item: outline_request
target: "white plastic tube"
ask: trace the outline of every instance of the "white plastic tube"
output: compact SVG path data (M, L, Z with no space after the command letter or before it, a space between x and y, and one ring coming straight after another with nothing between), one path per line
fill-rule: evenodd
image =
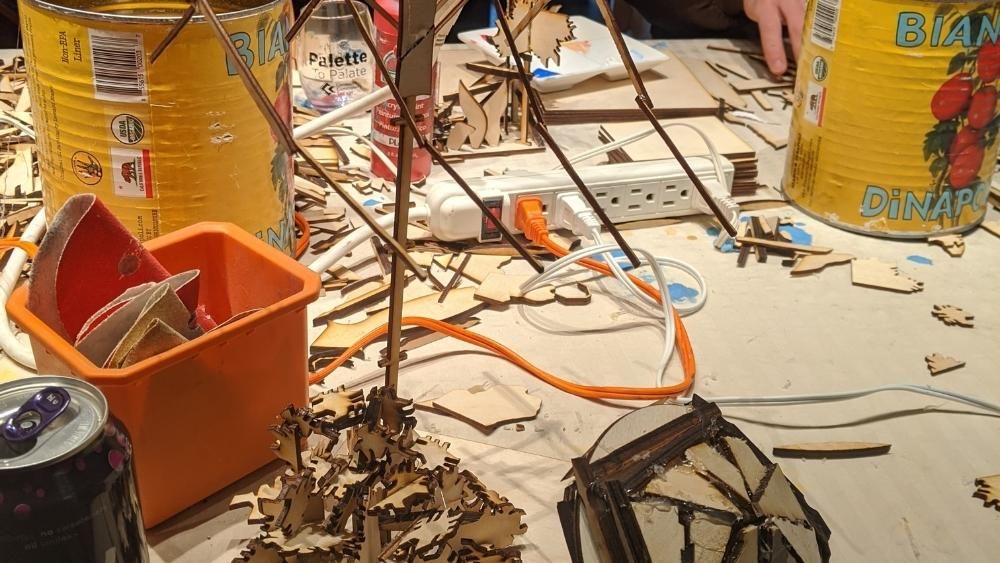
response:
M388 86L384 86L342 107L314 119L300 126L293 129L293 138L298 139L308 137L321 131L325 128L336 124L358 113L366 111L391 98L391 93Z
M11 359L19 364L32 369L36 367L34 356L30 347L18 339L11 327L7 314L5 305L16 285L28 256L23 250L13 249L10 257L0 276L0 301L5 306L0 306L0 346ZM46 226L45 212L41 209L28 225L20 240L26 242L35 243L41 238Z

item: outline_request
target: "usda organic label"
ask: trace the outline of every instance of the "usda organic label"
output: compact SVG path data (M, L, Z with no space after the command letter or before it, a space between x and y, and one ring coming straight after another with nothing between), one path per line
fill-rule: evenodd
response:
M119 142L129 145L135 144L142 140L144 136L144 127L142 122L134 116L129 114L119 114L112 119L111 126L111 131L113 135Z

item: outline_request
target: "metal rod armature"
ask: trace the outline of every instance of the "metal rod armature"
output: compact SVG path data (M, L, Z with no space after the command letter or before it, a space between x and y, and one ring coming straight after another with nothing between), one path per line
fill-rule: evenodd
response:
M659 122L653 110L653 105L642 79L615 19L606 0L597 0L597 4L637 95L636 102L657 133L666 145L701 195L715 217L730 236L736 237L737 231L736 227L732 225L707 188L691 167L679 149Z
M516 53L515 40L509 25L504 15L504 9L500 0L493 0L498 14L497 22L511 48L517 71L528 95L529 107L535 120L537 129L578 189L634 267L640 267L639 259L620 233L577 172L568 158L552 137L545 125L540 102L534 89L530 84L530 77L526 71L519 53Z
M179 34L195 14L197 10L195 4L191 3L157 47L153 51L150 58L150 64L152 65Z
M206 0L192 0L205 18L226 52L236 66L239 76L270 127L287 151L297 153L324 179L354 212L358 214L368 227L384 241L390 245L396 255L402 258L419 279L424 280L427 274L412 258L401 245L380 226L366 211L362 205L355 200L341 188L328 172L305 148L294 139L290 128L283 122L244 60L236 50L220 21Z
M479 208L485 218L497 228L503 238L538 272L542 272L544 268L503 223L493 218L493 212L453 167L445 159L440 151L418 133L417 123L413 114L406 105L396 85L390 80L386 80L387 84L393 97L400 109L400 114L404 121L404 125L414 131L414 137L420 147L426 149L432 157ZM361 27L361 36L373 53L376 52L374 40L368 31ZM387 77L391 76L382 58L375 56L375 62L383 76ZM360 14L352 3L347 4L360 28Z

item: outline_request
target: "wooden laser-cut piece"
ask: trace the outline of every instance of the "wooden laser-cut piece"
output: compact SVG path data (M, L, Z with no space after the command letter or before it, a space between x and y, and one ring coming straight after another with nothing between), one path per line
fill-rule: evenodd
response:
M776 240L763 239L755 237L737 236L735 242L745 245L759 246L765 248L812 254L828 254L832 252L832 248L792 243Z
M331 534L318 525L307 525L302 527L292 535L285 535L273 532L263 539L264 543L275 545L282 555L298 555L314 553L336 553L345 548L349 551L353 551L352 543L347 537Z
M299 471L302 465L301 456L301 435L297 425L282 424L273 426L269 429L276 440L270 445L276 456L290 464L294 470Z
M275 501L282 501L281 509L272 524L275 529L280 529L286 534L291 534L305 524L314 524L322 522L324 515L324 508L322 495L312 494L317 480L308 472L296 476L283 477L283 487Z
M940 320L947 326L958 326L970 328L974 327L974 315L968 313L961 308L950 305L933 305L932 312L932 316Z
M925 361L930 374L934 376L962 368L966 365L966 362L959 360L938 353L934 353L925 357Z
M778 516L797 521L808 520L799 500L794 493L791 484L785 476L779 465L775 465L759 493L759 497L756 502L763 513L768 516Z
M767 469L763 463L759 460L749 445L742 439L730 437L725 437L724 440L735 460L736 464L740 469L746 484L748 491L753 492L757 490L766 475Z
M462 270L462 274L466 277L478 283L483 282L487 276L510 262L512 258L511 256L498 256L482 254L470 254L470 258L468 262ZM449 269L455 270L459 267L463 260L453 260L449 265Z
M656 476L645 486L644 493L674 499L738 515L741 513L740 509L717 488L690 467L682 465L677 465Z
M472 287L452 288L443 303L438 303L438 292L404 303L403 316L427 317L437 320L446 320L482 307L482 303L474 298L476 289ZM340 350L348 348L366 334L384 325L388 318L388 310L383 310L358 323L349 324L330 322L324 331L313 343L314 347L336 350Z
M240 553L241 558L233 561L242 561L245 563L286 563L286 558L282 556L277 545L270 543L264 543L265 536L252 539Z
M231 500L228 506L230 510L242 508L250 508L251 510L247 518L248 523L254 525L265 523L270 517L260 511L257 500L257 495L253 493L246 493L239 495L235 495Z
M773 447L773 455L777 457L819 459L842 459L875 456L889 453L892 444L842 441L834 441L830 442L823 442L790 444Z
M792 550L797 554L802 563L822 563L823 560L820 554L815 532L795 523L781 518L776 518L772 521L778 528L791 546Z
M975 480L976 490L972 496L983 501L983 506L988 508L991 507L1000 511L1000 474L988 476L980 477Z
M591 294L587 286L582 283L572 283L556 287L554 291L555 300L564 305L568 305L572 306L589 304L591 300Z
M506 505L495 511L487 511L480 513L479 518L472 522L460 521L460 526L456 534L449 542L456 550L460 549L463 543L470 541L480 545L490 545L501 548L509 547L513 544L516 536L524 534L527 530L527 526L521 522L526 512L511 505Z
M682 551L685 546L685 528L679 519L679 512L674 507L660 503L632 502L632 509L636 517L647 551L652 554L656 554L657 560L663 563L682 563Z
M772 111L773 107L765 94L760 90L750 90L749 92L754 99L763 111Z
M984 221L981 223L981 227L990 233L1000 238L1000 221Z
M852 261L852 283L856 285L905 293L911 293L923 290L923 283L900 273L898 267L890 263L883 262L876 258L857 258Z
M508 105L509 89L507 80L501 82L497 89L481 104L485 117L486 128L484 142L490 146L496 146L500 144L503 131L503 124L502 124L504 112Z
M468 140L469 145L474 149L480 148L487 134L487 117L483 108L473 96L464 83L460 81L459 86L459 101L466 119L466 123L471 127Z
M487 389L480 385L464 389L454 390L433 400L432 404L438 409L470 422L481 428L489 431L502 424L534 418L540 410L541 399L529 394L527 388L521 386L503 385L495 385Z
M451 471L456 467L460 460L449 451L450 443L440 441L436 439L428 437L424 437L417 440L411 448L421 459L421 469L432 470L443 469L447 471Z
M831 265L843 264L851 262L854 258L852 255L843 253L832 253L827 255L818 254L802 255L796 260L795 264L790 273L794 275L806 274L818 272Z
M429 475L423 475L415 473L408 473L404 479L400 479L394 486L386 489L386 497L368 508L371 513L391 512L397 514L409 510L416 505L423 504L431 500L431 479Z
M941 246L951 257L960 257L964 254L966 246L962 235L958 234L939 235L938 236L928 237L928 244Z
M533 52L541 61L543 66L547 66L550 59L559 64L561 43L573 40L573 26L568 15L557 12L558 8L546 9L547 0L513 0L505 17L514 35L516 53ZM501 58L505 59L513 54L502 31L498 29L492 39ZM525 22L525 18L530 18L531 22ZM523 28L521 34L516 31Z
M516 275L506 274L498 270L487 275L475 291L475 298L495 305L501 305L516 301L532 304L543 304L556 300L555 289L549 285L538 287L524 294L520 293L520 286L531 278L531 275Z
M464 122L458 122L453 124L447 140L446 145L449 150L458 150L462 148L463 144L467 141L474 130L472 126Z
M734 563L758 563L759 559L758 555L759 549L758 544L759 528L755 525L745 526L740 532L738 552L735 558L733 559Z
M731 525L701 512L695 512L689 526L689 534L694 554L693 560L699 563L722 563L731 531Z
M384 560L393 554L400 559L414 560L415 556L428 553L445 544L458 532L459 520L462 516L462 511L454 511L450 513L439 512L418 521L403 533L382 552L380 560Z
M743 476L739 469L712 447L705 443L700 443L686 450L685 455L691 462L695 469L702 474L708 474L723 483L745 500L750 501L749 493L747 492Z

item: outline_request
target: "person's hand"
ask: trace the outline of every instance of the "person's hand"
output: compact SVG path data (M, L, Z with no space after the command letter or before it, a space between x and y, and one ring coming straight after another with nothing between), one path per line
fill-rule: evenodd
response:
M787 27L794 56L798 57L801 41L805 7L804 0L743 0L744 11L749 18L758 23L764 57L771 72L777 75L781 75L786 71L788 66L784 47L782 26Z

